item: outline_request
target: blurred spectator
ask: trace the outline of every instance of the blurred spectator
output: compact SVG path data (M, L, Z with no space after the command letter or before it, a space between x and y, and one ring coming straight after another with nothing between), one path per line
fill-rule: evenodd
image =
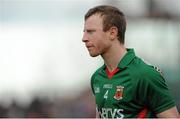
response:
M10 105L7 116L9 117L7 118L20 118L25 116L25 112L24 114L25 110L26 109L24 109L18 105L17 105L15 101L12 101L14 102Z
M0 118L7 118L8 116L7 117L8 113L8 109L7 109L0 105Z

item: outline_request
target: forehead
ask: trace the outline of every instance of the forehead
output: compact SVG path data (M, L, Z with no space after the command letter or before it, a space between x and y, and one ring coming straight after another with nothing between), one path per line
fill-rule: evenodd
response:
M103 24L102 26L102 16L99 15L99 14L95 14L91 16L85 21L85 28L102 28Z

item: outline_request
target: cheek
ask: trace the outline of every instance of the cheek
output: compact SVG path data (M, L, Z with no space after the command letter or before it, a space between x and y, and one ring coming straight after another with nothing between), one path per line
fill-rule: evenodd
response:
M93 44L97 51L98 50L100 51L104 49L104 46L105 48L108 44L107 40L108 42L108 40L105 34L99 33L100 34L95 34L91 37L92 41Z
M96 50L100 51L98 52L103 52L104 50L104 48L105 50L108 45L106 41L105 40L105 39L102 40L98 40L95 45Z

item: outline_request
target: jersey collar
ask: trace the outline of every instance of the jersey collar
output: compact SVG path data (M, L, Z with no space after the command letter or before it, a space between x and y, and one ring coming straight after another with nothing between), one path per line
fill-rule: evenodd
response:
M135 54L134 49L127 49L127 52L121 60L118 65L119 68L122 69L128 66L129 63L135 58Z
M128 66L129 63L135 58L135 54L134 49L127 49L127 52L121 60L118 65L118 67L120 70L123 69ZM106 65L105 64L100 68L103 70L101 70L103 74L105 73Z

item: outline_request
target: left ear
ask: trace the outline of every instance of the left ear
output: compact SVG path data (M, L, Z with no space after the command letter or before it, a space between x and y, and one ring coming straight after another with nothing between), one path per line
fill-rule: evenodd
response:
M109 36L111 40L113 40L117 38L118 36L118 31L117 27L113 26L109 29Z

